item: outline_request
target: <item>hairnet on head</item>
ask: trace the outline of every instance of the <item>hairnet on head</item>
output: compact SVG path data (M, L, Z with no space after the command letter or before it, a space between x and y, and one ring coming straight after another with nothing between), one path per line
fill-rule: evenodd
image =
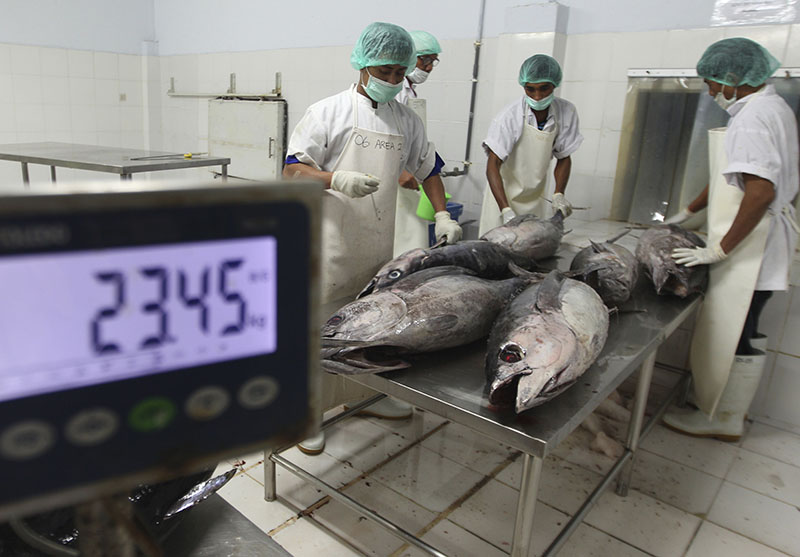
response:
M537 54L525 60L520 69L518 80L520 85L524 86L527 83L537 83L548 82L558 87L562 79L562 71L557 61L553 58L547 55L541 54Z
M708 47L697 64L696 69L699 76L722 84L731 86L748 85L756 87L764 83L774 72L779 67L780 62L758 43L746 38L728 38L716 42Z
M374 22L366 27L357 41L351 54L351 65L356 69L362 69L369 66L392 65L402 65L408 67L408 72L412 71L416 64L416 53L412 38L406 30L399 26L390 23Z
M414 43L416 52L416 56L423 56L427 55L438 54L442 52L441 46L435 37L431 34L425 31L409 31Z

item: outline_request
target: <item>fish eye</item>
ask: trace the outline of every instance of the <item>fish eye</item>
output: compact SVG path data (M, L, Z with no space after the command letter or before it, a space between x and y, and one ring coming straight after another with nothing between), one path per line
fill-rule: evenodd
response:
M400 270L394 269L396 270L392 270L388 275L388 279L395 279L399 278L402 274Z
M333 326L337 325L343 321L344 319L342 316L338 315L334 315L327 321L327 325L331 325Z
M525 354L525 350L518 345L514 344L508 344L503 347L500 352L499 356L500 360L506 363L514 363L518 362L524 358Z

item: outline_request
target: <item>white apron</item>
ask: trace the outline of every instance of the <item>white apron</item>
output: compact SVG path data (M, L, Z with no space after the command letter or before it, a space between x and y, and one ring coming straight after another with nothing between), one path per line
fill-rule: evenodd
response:
M363 288L381 266L392 257L392 236L389 232L394 224L399 173L403 165L402 146L404 139L402 135L377 132L358 128L358 107L356 102L358 91L353 91L353 129L344 150L334 165L334 170L352 170L371 174L380 178L381 182L377 193L354 199L332 190L325 190L323 199L322 248L322 304L347 296L353 296ZM344 403L367 398L376 394L373 390L334 374L322 373L321 406L323 412Z
M409 250L417 248L425 248L429 246L428 228L429 222L417 216L416 212L420 198L419 191L398 187L396 214L395 223L393 256L397 256ZM425 129L427 129L426 110L426 99L409 98L407 104L421 119Z
M728 378L738 344L744 325L761 265L769 228L771 215L767 213L759 223L730 254L726 259L709 267L709 285L697 319L690 352L690 363L693 374L697 404L702 411L713 416ZM728 163L724 145L726 128L709 130L709 150L710 170L709 193L707 211L708 245L718 244L729 229L737 213L744 194L739 188L729 185L722 173Z
M332 170L351 170L370 174L380 178L381 182L377 192L361 198L351 198L333 190L325 190L323 198L322 249L322 304L327 302L355 294L367 284L379 267L392 258L392 234L395 221L396 202L400 170L403 166L403 135L377 132L360 128L357 121L358 109L355 96L359 92L353 91L353 129L345 147Z
M534 125L528 124L528 109L526 105L524 112L523 131L521 137L508 157L500 167L500 172L508 201L515 214L520 215L532 213L544 218L547 212L546 203L542 197L546 186L548 170L553 151L553 146L557 131L557 125L548 131L541 131ZM488 231L503 224L500 211L490 187L487 185L484 195L482 206L479 233L479 238ZM554 110L555 106L551 103L550 110Z

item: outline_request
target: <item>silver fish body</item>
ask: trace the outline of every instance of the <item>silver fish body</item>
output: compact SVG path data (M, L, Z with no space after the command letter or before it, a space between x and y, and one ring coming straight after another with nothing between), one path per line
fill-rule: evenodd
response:
M599 295L590 287L578 281L567 278L557 271L551 271L543 281L526 288L500 313L489 336L485 368L488 382L490 403L500 406L514 406L517 413L537 406L562 392L590 367L600 353L607 339L609 322L608 311Z
M634 254L624 247L610 241L601 243L591 242L591 245L581 250L572 260L570 269L574 272L572 276L593 287L601 297L608 307L615 307L619 306L629 299L638 279L638 269L639 263Z
M383 265L366 287L358 294L357 298L384 290L410 274L423 269L441 266L457 266L471 270L478 276L484 278L504 278L510 275L507 265L512 261L519 266L525 268L532 266L534 262L514 255L505 247L489 242L479 240L477 241L464 241L435 248L409 250Z
M564 234L563 215L558 211L550 220L544 220L531 214L517 216L506 224L490 230L483 235L481 239L503 246L515 255L536 261L554 256L559 247Z
M399 354L428 352L466 344L486 336L497 315L506 303L530 281L519 277L502 280L490 280L477 277L462 268L443 266L419 271L396 283L388 289L356 300L345 305L332 315L322 329L322 368L329 372L346 374L379 372L409 366L395 357Z
M697 292L703 292L707 286L708 276L708 269L706 265L691 267L677 264L672 257L672 251L676 248L689 248L704 247L705 243L695 234L676 225L654 227L647 230L639 237L636 249L636 257L642 265L645 273L651 280L658 294L673 294L682 298Z

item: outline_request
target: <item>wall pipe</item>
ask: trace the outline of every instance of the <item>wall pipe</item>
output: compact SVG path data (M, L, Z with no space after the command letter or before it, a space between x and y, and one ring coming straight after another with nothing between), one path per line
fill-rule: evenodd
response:
M470 151L472 136L472 132L474 121L475 108L478 78L480 50L482 41L485 13L486 0L481 0L478 32L474 47L475 48L472 81L471 94L465 152L463 164L463 168L457 167L450 171L445 170L440 173L441 177L446 177L466 175L471 165L470 156Z

